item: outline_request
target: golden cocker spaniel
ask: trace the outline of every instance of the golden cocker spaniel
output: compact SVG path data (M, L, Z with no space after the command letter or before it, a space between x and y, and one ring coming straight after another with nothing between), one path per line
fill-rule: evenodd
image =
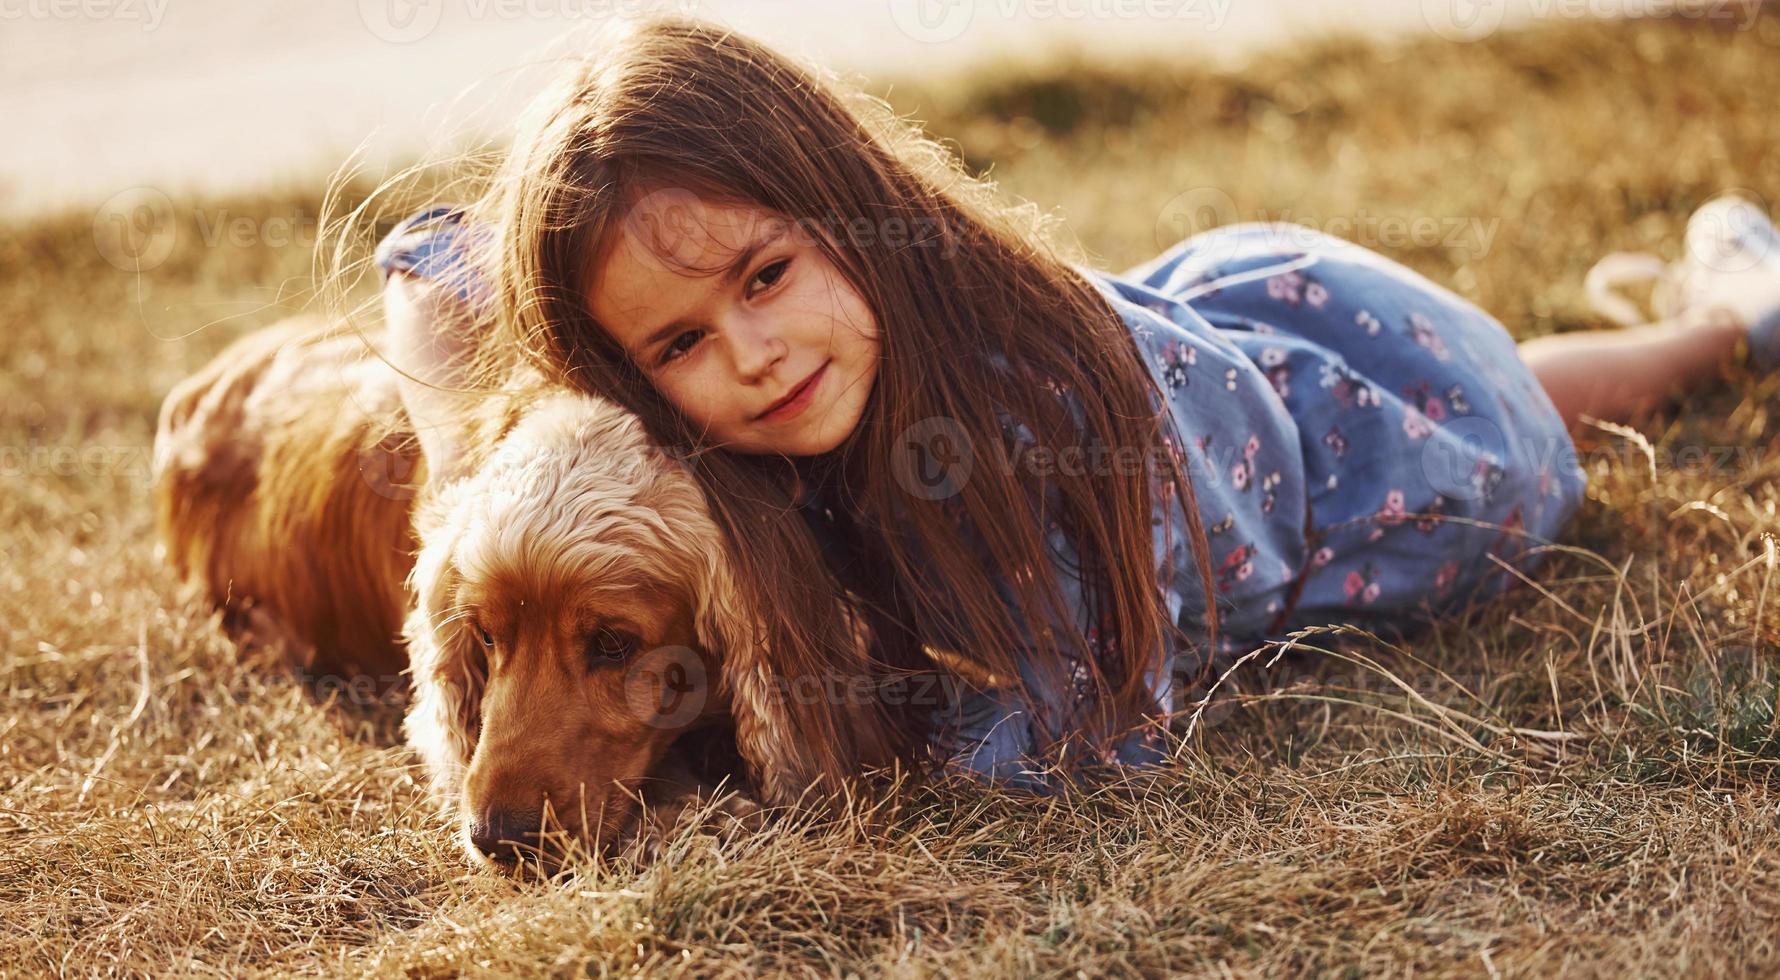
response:
M692 762L716 760L729 730L753 788L769 803L793 803L799 789L796 741L774 709L769 670L702 496L680 462L648 441L638 420L613 404L521 378L484 402L457 441L468 455L461 476L433 482L403 412L394 372L352 331L321 321L297 318L245 336L172 391L161 409L155 448L157 520L167 560L220 607L231 633L276 639L311 674L392 679L406 670L414 688L404 728L474 854L509 863L540 843L545 823L586 844L608 848L636 823L636 797L684 800L700 776Z

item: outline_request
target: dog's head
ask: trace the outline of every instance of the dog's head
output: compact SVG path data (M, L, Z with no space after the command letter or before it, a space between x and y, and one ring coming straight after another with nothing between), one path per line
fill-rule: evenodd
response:
M719 658L741 653L749 641L737 622L722 544L699 490L680 463L650 445L636 419L606 402L564 393L540 398L472 473L440 489L420 517L421 551L411 577L415 603L405 629L416 695L405 728L427 763L434 790L452 810L473 853L509 862L535 844L543 821L595 847L610 847L635 817L635 797L671 742L729 713Z

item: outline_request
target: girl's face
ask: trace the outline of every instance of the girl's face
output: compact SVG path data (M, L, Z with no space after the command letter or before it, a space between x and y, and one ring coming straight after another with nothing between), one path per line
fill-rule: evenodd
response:
M713 443L736 452L816 455L837 447L857 426L875 379L879 349L877 327L861 296L821 251L806 228L757 207L706 202L687 192L667 190L647 195L626 215L605 258L593 271L588 307L659 392Z

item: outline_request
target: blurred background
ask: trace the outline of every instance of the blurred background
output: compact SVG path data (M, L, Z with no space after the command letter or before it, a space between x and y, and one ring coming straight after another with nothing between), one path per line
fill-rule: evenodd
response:
M718 21L829 66L878 79L912 79L988 60L1038 60L1066 47L1113 62L1141 56L1190 64L1230 64L1267 49L1338 33L1381 39L1410 34L1472 42L1531 19L1642 13L1669 7L1660 0L849 0L328 0L317 2L236 3L231 0L0 0L0 114L12 135L0 160L0 207L29 211L147 183L165 189L234 190L331 168L362 143L374 159L421 154L444 143L496 132L535 90L539 67L573 30L624 13L671 9ZM1723 20L1746 15L1721 2L1713 15Z

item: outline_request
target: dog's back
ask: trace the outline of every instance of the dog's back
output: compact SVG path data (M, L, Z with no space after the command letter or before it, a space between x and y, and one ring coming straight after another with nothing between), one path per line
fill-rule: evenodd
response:
M237 639L284 644L298 664L318 676L395 678L407 663L399 642L406 602L404 582L417 547L411 516L425 468L401 408L393 371L369 351L360 335L314 318L295 318L242 337L168 394L160 412L154 452L156 522L167 562L224 611L224 625Z

